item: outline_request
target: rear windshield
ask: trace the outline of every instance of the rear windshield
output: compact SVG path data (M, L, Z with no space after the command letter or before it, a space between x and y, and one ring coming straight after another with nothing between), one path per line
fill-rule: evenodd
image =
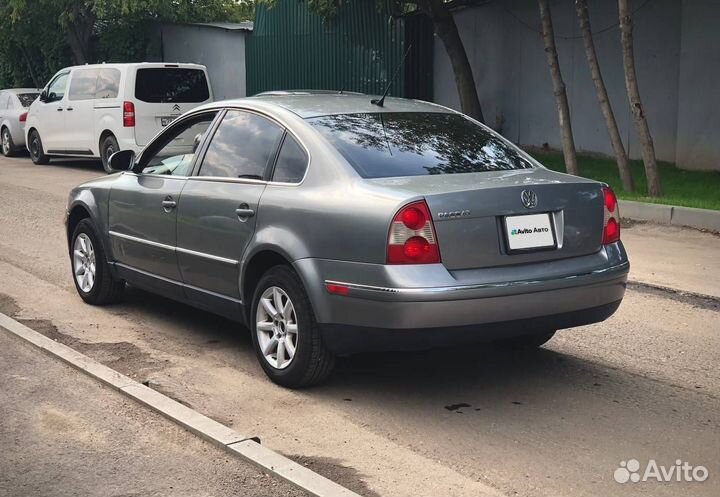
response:
M198 69L178 68L144 68L137 70L135 89L135 95L137 99L150 103L200 103L209 99L209 90L204 71Z
M39 93L20 93L16 95L18 96L17 97L20 101L22 106L25 107L29 107L36 98L38 97Z
M363 178L376 178L468 173L533 168L531 164L521 156L519 152L481 127L459 114L441 113L415 113L375 113L335 115L312 118L306 120L333 144Z

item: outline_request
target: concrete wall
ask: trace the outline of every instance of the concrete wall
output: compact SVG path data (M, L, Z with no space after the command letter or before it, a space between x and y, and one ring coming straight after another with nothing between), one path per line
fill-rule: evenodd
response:
M163 25L159 27L162 34L162 58L167 62L189 62L202 64L207 67L214 95L216 100L244 97L246 92L245 39L249 31L234 29L227 29L211 26L185 25Z
M659 159L676 163L683 168L720 169L720 119L717 112L720 107L720 31L716 27L720 12L720 0L636 0L632 8L643 6L635 15L635 48L639 85ZM549 72L539 32L540 22L536 0L508 0L456 11L455 17L472 64L481 101L487 122L518 144L539 146L545 143L560 149L560 134ZM553 2L552 9L562 73L567 87L576 146L580 150L611 154L612 150L588 69L573 2ZM640 157L640 150L625 92L616 3L605 0L588 0L598 56L622 137L631 157ZM435 101L455 108L459 107L452 71L442 43L435 39Z

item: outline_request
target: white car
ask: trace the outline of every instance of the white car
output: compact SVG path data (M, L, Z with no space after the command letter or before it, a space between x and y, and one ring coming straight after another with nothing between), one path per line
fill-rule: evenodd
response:
M113 153L122 150L132 150L137 153L164 127L181 114L201 104L213 101L213 95L205 66L192 64L145 63L99 64L69 67L61 70L53 77L29 110L26 127L26 143L34 164L46 164L51 157L71 157L100 158L106 171L111 172L107 161Z
M36 89L21 88L17 89L6 89L0 91L0 136L2 143L2 154L9 157L15 154L19 149L25 148L25 125L28 112L28 108L38 96L40 91Z

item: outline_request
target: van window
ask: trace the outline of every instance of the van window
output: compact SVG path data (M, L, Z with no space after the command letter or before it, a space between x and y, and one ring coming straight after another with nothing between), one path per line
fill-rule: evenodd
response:
M65 92L69 73L65 72L57 76L50 84L47 91L48 97L47 102L59 101L63 99Z
M204 71L198 69L178 68L143 68L137 70L135 88L135 97L139 100L150 103L198 103L206 101L210 98L208 85Z
M98 69L80 69L74 71L72 75L69 91L69 99L75 101L93 99L95 95L97 76L98 78Z
M228 110L212 139L203 160L199 175L230 178L263 179L270 159L274 155L283 132L282 128L268 119L252 113L235 110Z
M95 98L100 99L104 99L117 98L119 94L119 90L121 73L118 69L110 68L103 68L98 71L97 85L96 89Z
M101 98L116 98L119 92L120 72L118 69L106 68L92 68L90 69L78 69L73 72L72 78L69 90L69 99L74 101Z

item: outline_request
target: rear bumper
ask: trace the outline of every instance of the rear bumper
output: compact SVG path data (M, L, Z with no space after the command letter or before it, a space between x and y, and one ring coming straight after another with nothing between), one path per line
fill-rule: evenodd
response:
M424 330L421 335L435 336L439 344L453 341L455 335L475 334L478 339L493 339L538 331L571 327L597 322L607 318L617 309L624 295L629 265L626 254L620 242L603 248L596 254L570 259L533 264L450 273L440 265L400 267L307 259L296 261L295 265L310 295L318 322L324 331L327 343L337 351L343 351L349 343L352 350L361 350L371 343L376 350L385 341L391 349L396 340L411 342L412 336L405 333ZM325 289L326 281L348 287L348 295L330 295ZM359 338L350 337L352 330L359 330Z

